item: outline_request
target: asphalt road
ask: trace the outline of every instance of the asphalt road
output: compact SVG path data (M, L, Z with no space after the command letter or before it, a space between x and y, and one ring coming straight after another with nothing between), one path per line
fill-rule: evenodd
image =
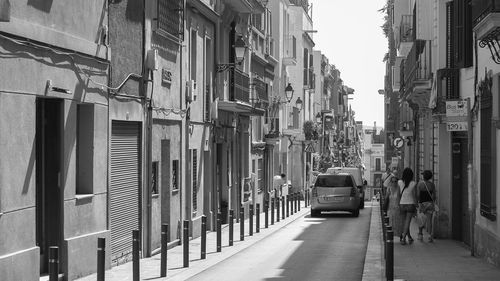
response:
M352 217L347 213L334 213L324 214L318 218L312 218L308 215L299 219L249 248L202 272L188 280L290 280L362 280L364 261L368 239L371 210L369 202L365 209L361 210L359 218Z

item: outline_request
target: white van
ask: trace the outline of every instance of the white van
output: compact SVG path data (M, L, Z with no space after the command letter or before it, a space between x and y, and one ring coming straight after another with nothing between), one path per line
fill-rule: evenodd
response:
M327 169L326 173L328 174L332 174L347 173L351 174L355 180L357 186L360 194L360 209L364 209L365 190L366 186L365 182L362 177L362 172L360 168L354 167L332 167Z

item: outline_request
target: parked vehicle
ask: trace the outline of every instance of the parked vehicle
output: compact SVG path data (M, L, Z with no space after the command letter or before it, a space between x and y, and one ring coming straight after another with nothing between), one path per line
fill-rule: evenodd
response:
M317 177L314 185L311 191L311 217L315 217L320 215L322 211L350 211L354 217L358 217L359 215L360 196L354 179L352 175L348 173L340 173L338 174L321 174Z
M326 173L329 174L347 173L351 174L354 178L361 198L359 208L362 209L364 208L365 195L365 191L367 183L366 182L362 177L362 172L360 168L356 167L332 167L327 169Z

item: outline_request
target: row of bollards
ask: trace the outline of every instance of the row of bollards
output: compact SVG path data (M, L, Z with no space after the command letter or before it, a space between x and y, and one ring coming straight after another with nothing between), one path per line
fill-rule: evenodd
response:
M270 224L273 225L276 217L276 222L280 222L280 216L283 220L288 216L300 211L300 193L292 193L285 196L271 198L271 217ZM140 281L140 234L139 230L132 230L132 271L133 281ZM167 277L167 251L169 228L169 224L162 224L161 231L161 244L160 277ZM105 281L105 253L106 243L105 238L98 238L97 253L97 281ZM49 252L49 281L54 281L58 280L59 266L59 258L58 247L50 247ZM255 205L255 214L253 205L249 205L249 236L253 236L254 226L254 216L256 216L255 227L255 233L260 233L260 204ZM183 220L183 267L189 267L189 220ZM201 259L206 259L207 229L207 220L206 216L202 216L201 221ZM222 215L218 212L216 223L216 248L217 252L222 252ZM234 240L234 210L230 209L228 218L229 230L229 246L233 246ZM245 231L244 209L242 205L239 210L240 237L240 241L244 241ZM264 202L264 227L269 228L269 202ZM304 198L307 201L307 192Z

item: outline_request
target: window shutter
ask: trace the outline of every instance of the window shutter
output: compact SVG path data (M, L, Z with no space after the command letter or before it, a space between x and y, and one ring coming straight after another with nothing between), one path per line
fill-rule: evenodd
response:
M297 107L293 107L293 127L294 129L298 129L299 127L299 111Z
M496 200L496 195L494 191L496 187L494 176L492 172L493 163L492 160L492 141L493 137L492 132L492 95L490 90L486 89L480 94L480 131L481 135L480 146L480 211L482 215L490 219L494 218L493 214L495 211L495 207L494 200Z
M197 211L198 208L197 203L197 195L198 191L197 180L197 149L192 149L192 188L193 196L192 194L193 206L193 211Z
M453 30L454 22L453 16L454 6L454 2L448 2L446 5L446 60L446 67L451 69L454 65L453 45L454 39L454 28Z

